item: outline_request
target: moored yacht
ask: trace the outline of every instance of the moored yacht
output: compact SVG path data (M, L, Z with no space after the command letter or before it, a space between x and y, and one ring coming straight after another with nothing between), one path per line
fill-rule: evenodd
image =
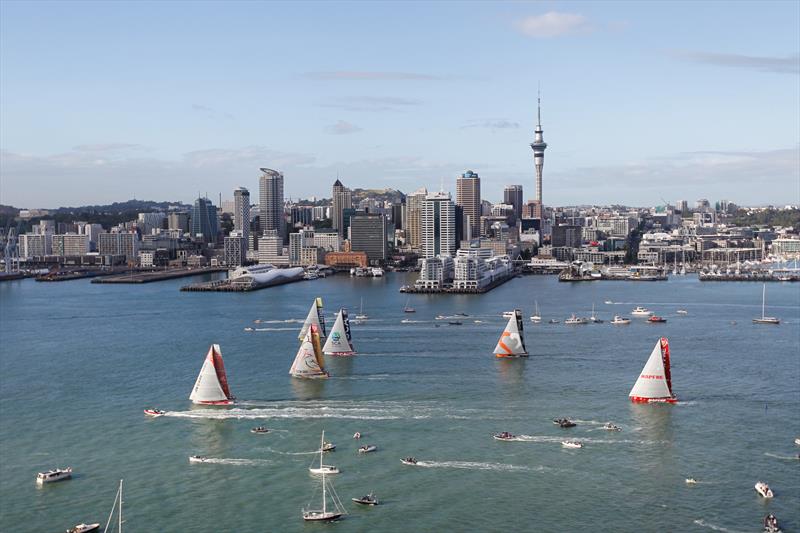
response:
M578 317L574 314L573 314L563 322L565 323L563 324L572 325L580 325L587 324L588 320L587 319L582 317Z
M305 521L330 521L337 520L346 513L341 503L332 486L330 488L331 498L334 505L334 510L329 510L327 506L327 496L328 490L326 477L326 473L322 472L322 509L302 509L302 516Z
M41 485L42 484L54 482L69 479L72 477L72 467L68 467L63 469L56 468L45 472L41 472L37 474L36 482Z
M620 315L615 315L613 320L609 324L616 325L629 325L631 321L628 318L619 316Z
M760 495L765 498L773 498L774 495L773 492L767 483L759 481L754 485L755 491Z
M323 457L325 444L324 437L324 430L321 437L321 442L319 450L320 458L318 467L309 467L309 471L314 474L337 474L341 472L336 466L323 464Z
M765 316L765 297L766 283L764 283L762 293L762 312L761 317L752 319L753 324L766 324L779 325L781 320L775 317Z
M633 310L631 311L631 315L636 316L649 316L653 314L654 313L646 308L639 306L638 306Z

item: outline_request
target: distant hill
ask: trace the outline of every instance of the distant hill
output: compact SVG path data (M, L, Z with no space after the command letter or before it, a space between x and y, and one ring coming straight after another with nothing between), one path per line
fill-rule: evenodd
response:
M190 208L190 206L181 202L160 202L134 199L123 202L115 202L111 204L103 205L94 205L75 207L60 207L50 211L54 213L61 214L91 213L116 214L127 212L142 212L165 211L171 207Z
M369 198L373 198L394 203L400 203L405 196L403 192L393 189L367 189L355 188L352 192L354 203Z

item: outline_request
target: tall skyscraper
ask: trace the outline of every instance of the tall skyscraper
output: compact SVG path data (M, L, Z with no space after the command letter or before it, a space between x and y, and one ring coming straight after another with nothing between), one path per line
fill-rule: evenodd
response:
M206 242L216 242L217 238L218 228L217 212L216 208L208 198L196 198L191 217L191 234L193 238L201 238Z
M248 189L240 187L234 190L234 230L239 232L245 243L250 243L250 195Z
M370 264L378 264L386 260L388 253L388 247L386 231L386 217L382 214L362 214L360 212L350 218L351 251L361 251L366 252Z
M427 188L421 188L406 197L406 211L403 220L404 228L406 232L406 243L413 248L417 248L421 246L422 242L421 235L421 221L422 205L428 194Z
M344 209L352 209L352 192L343 185L338 178L332 186L332 228L337 230L340 236L347 238L345 231L347 225L344 220Z
M430 258L440 255L454 256L456 247L456 232L455 207L449 193L439 192L428 195L423 202L422 207L422 258Z
M259 177L259 196L260 226L262 233L268 230L277 230L280 236L284 236L284 177L282 173L268 168L260 168L263 174Z
M522 218L523 196L523 185L507 185L504 189L504 204L512 205L514 208L514 214L517 219Z
M474 238L480 235L481 197L480 179L478 175L470 170L468 170L457 179L456 194L456 204L463 207L464 217L468 217L468 221L469 233L469 238Z
M534 153L534 160L536 172L536 190L535 195L534 218L542 218L543 214L542 183L542 178L544 158L544 153L547 146L543 139L543 130L541 124L541 99L539 94L538 100L537 115L538 120L535 132L535 140L530 145Z

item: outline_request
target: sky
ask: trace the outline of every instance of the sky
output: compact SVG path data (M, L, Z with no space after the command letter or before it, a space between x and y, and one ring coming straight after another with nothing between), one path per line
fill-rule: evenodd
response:
M200 194L229 199L237 186L246 186L256 198L260 166L283 171L287 198L327 197L337 176L347 187L446 190L454 193L456 177L470 168L481 175L483 198L501 202L504 184L523 184L525 199L533 199L535 174L531 149L539 88L545 142L543 197L545 205L623 204L644 206L705 198L748 205L800 203L800 2L290 2L20 2L0 1L0 203L28 208L88 205L136 199L190 202Z

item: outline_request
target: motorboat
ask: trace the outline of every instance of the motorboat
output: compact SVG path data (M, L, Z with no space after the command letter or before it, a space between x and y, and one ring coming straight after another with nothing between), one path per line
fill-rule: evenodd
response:
M798 437L794 439L795 446L796 445L800 445L800 437Z
M560 419L555 419L553 420L554 424L558 425L562 428L568 428L575 427L577 424L567 418L558 418Z
M332 485L328 491L328 488L325 473L323 473L322 480L322 509L302 509L302 516L305 521L318 521L327 522L337 520L346 513ZM330 491L334 510L329 510L327 506L327 495Z
M613 304L613 301L609 300L606 300L605 302L604 300L604 304L611 305Z
M666 323L667 319L664 318L656 315L653 315L648 318L648 322L651 323Z
M413 323L417 321L415 321L410 319L402 319L401 322L403 324Z
M258 434L264 434L269 432L268 428L264 426L259 426L251 429L251 433Z
M470 316L466 313L460 312L456 313L455 312L454 316L467 317L469 317Z
M573 440L566 440L561 442L562 446L566 448L577 449L583 448L583 444L581 442Z
M258 319L254 320L255 325L256 324L258 324L262 323L262 320L261 319Z
M359 498L352 498L351 500L355 503L366 505L374 506L379 504L379 500L377 498L372 492L366 495Z
M373 445L363 445L358 448L358 453L363 454L373 452L377 450L377 446Z
M157 409L144 409L144 414L148 416L155 417L159 417L164 415L165 411Z
M246 332L253 332L254 330L254 328L250 327L245 327L244 330Z
M310 466L309 471L314 474L337 474L341 472L336 466L323 464L323 454L326 452L325 447L327 443L330 447L331 444L324 441L324 430L322 433L319 451L320 460L319 458L319 466Z
M760 495L765 498L771 498L774 496L773 492L767 483L759 481L754 485L755 491Z
M649 316L653 314L653 312L643 307L639 306L638 306L633 310L631 311L631 315L636 316Z
M557 319L550 319L548 323L551 324L558 324L560 321Z
M437 315L435 318L435 320L444 320L448 318L447 316L443 315Z
M515 314L514 311L507 311L502 313L502 318L507 318L505 319L512 318L516 315Z
M774 515L771 513L764 517L763 524L763 531L766 533L780 533L781 531L777 519Z
M406 457L408 458L401 459L401 463L407 465L411 465L413 466L418 464L418 460L413 457Z
M631 321L629 318L618 316L620 315L615 315L613 320L609 324L616 325L629 325Z
M88 533L92 532L99 531L100 525L99 523L89 524L81 523L67 530L66 529L66 533Z
M463 323L461 321L457 320L455 321L449 321L448 324L451 325L462 325Z
M493 437L495 440L504 441L509 441L513 440L517 437L509 432L504 432L506 431L497 434L494 434Z
M45 472L41 472L37 474L36 482L41 485L47 483L70 479L73 471L71 467L67 467L63 469L56 468Z
M686 478L685 481L686 484L696 484L699 482L694 478Z
M322 451L324 452L328 452L335 451L336 447L336 445L330 442L325 442L322 447Z
M203 463L208 462L208 458L204 456L196 455L194 455L189 457L189 462L192 463Z
M609 422L610 423L603 424L602 429L609 431L621 431L621 427L620 427Z
M484 322L481 320L475 320L473 321L475 324L479 324Z
M580 325L587 324L588 320L587 319L582 317L578 317L574 314L573 314L563 322L565 323L563 324L570 325Z
M683 309L679 309L675 312L678 314L683 315L688 315L688 311Z
M353 434L353 439L360 439L361 437L362 436L360 432L357 432Z

